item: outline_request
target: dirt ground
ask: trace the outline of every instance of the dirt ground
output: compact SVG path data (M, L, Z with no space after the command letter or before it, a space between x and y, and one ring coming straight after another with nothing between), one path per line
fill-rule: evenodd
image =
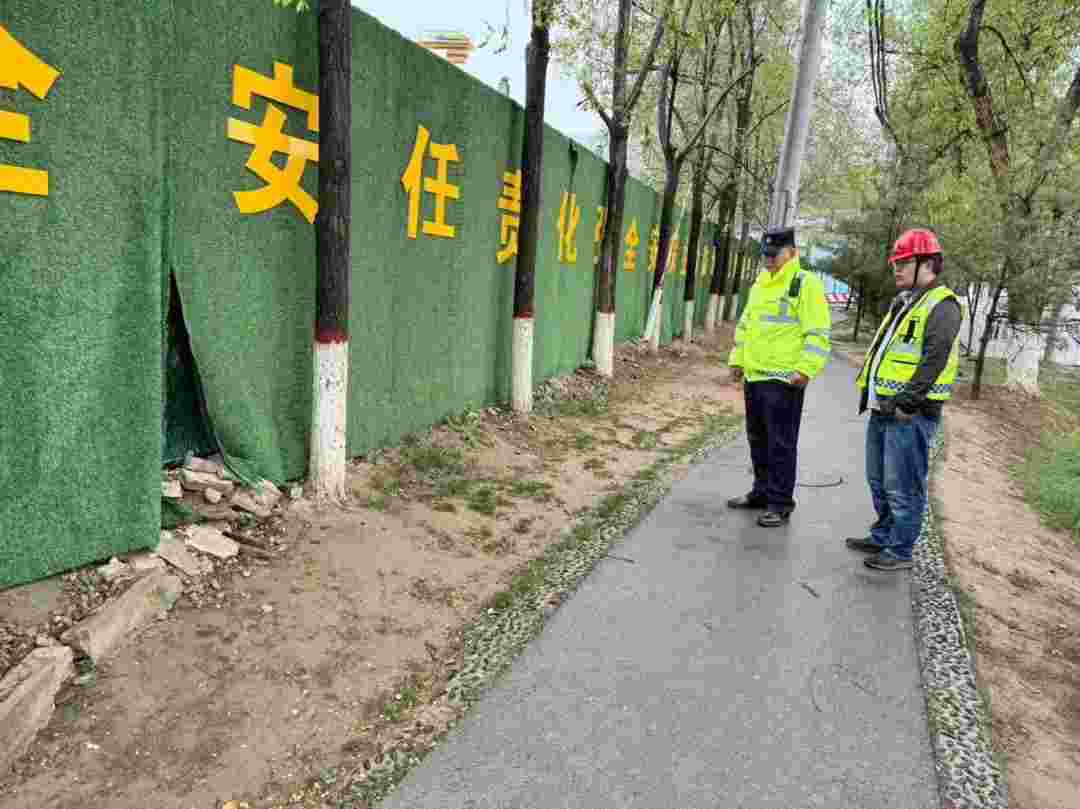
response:
M980 402L962 401L951 403L946 416L947 456L935 484L950 567L964 595L960 596L962 610L974 616L978 680L990 699L995 747L1003 754L1013 809L1076 809L1080 804L1080 598L1080 547L1069 535L1045 527L1023 500L1021 488L1009 472L1053 416L1048 407L1023 397L991 388Z
M199 580L185 580L185 594L171 614L61 692L53 720L11 772L0 778L0 805L6 809L217 809L302 800L302 785L345 758L363 763L409 732L422 748L456 718L440 693L458 662L460 631L504 589L521 569L572 528L579 516L706 426L739 419L741 393L726 381L730 326L719 338L687 347L677 344L653 358L636 346L621 347L610 392L593 373L583 372L550 383L538 397L538 413L524 419L495 408L467 415L354 463L349 473L354 499L347 509L319 507L302 498L256 529L220 524L246 534L260 548L223 563ZM58 635L66 625L92 610L116 589L90 570L0 594L0 676L43 634Z

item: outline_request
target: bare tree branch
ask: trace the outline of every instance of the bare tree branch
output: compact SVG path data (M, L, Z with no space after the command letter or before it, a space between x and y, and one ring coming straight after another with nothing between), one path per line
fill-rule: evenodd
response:
M595 91L590 82L582 82L581 86L589 102L608 128L610 131L613 121L597 97Z
M665 30L665 15L661 14L658 18L654 34L642 62L644 68L638 75L626 101L626 110L633 110L643 90L645 80L649 73L648 67L654 64L656 54L663 38Z
M1035 97L1035 93L1029 82L1025 71L1009 46L1003 34L996 28L990 25L984 25L983 29L989 31L997 36L1007 54L1014 64L1022 80L1031 100L1034 101Z

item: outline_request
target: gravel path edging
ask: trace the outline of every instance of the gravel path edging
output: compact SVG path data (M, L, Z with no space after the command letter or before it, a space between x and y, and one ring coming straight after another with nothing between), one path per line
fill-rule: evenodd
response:
M915 548L911 585L917 648L924 687L929 728L934 751L942 809L1008 809L1008 794L1005 776L994 755L991 733L991 718L978 690L975 666L968 644L964 623L949 579L945 556L944 539L934 513L933 501L928 501L922 529L922 539ZM944 452L944 437L940 432L932 453L933 475L940 472L939 461Z

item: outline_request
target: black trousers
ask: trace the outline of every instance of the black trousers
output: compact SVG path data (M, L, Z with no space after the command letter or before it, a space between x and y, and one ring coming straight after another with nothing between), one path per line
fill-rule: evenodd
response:
M796 482L798 438L806 389L776 381L747 382L744 386L746 425L754 472L754 485L750 497L766 503L772 511L790 511L795 505L793 494Z

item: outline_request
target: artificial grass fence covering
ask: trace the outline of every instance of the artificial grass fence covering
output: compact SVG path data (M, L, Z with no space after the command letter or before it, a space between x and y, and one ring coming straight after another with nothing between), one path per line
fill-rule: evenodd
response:
M156 544L161 520L161 463L216 444L239 474L282 482L305 476L310 413L315 274L313 210L317 188L317 41L314 15L285 12L262 0L4 0L0 9L0 530L0 588ZM507 176L519 168L523 110L515 103L358 11L353 14L353 186L348 449L355 456L463 410L509 398L514 259L505 260ZM595 155L549 128L546 133L536 294L535 379L571 372L589 356L594 298L594 256L606 165ZM618 277L617 340L640 337L648 309L650 236L659 218L659 198L648 186L630 181L624 225L636 227L637 249L624 244ZM668 274L663 341L682 333L684 275ZM433 194L423 182L410 187L409 166L451 193ZM708 295L700 293L699 320Z

